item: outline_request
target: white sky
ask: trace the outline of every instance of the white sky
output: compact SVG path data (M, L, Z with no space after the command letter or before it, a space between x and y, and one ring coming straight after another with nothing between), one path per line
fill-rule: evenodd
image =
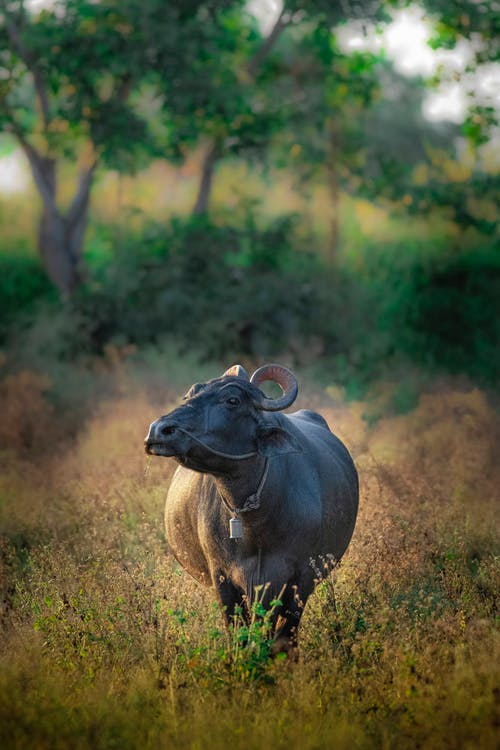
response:
M0 191L7 194L20 193L24 192L28 187L30 179L28 173L28 169L21 151L15 151L8 155L0 158Z

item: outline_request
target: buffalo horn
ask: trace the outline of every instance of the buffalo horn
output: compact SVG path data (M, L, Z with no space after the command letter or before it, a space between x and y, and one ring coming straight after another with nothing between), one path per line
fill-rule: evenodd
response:
M224 372L223 377L227 376L238 377L242 378L248 381L249 377L244 367L238 364L233 366Z
M278 411L288 408L295 401L298 391L298 386L296 378L291 371L284 367L276 364L270 364L262 367L255 371L251 377L250 382L257 387L262 383L266 381L271 381L275 382L283 389L283 396L274 399L264 396L255 404L258 408L268 411Z

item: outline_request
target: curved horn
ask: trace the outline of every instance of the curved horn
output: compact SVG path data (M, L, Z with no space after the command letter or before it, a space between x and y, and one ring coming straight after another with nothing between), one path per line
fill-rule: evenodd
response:
M225 371L222 377L229 376L242 378L248 381L249 377L244 367L240 365L235 365Z
M285 367L275 364L270 364L262 367L255 371L250 380L252 384L258 387L262 383L269 380L277 383L283 389L283 396L279 398L273 399L263 396L255 405L259 408L268 411L278 411L289 407L295 401L298 391L298 384L296 379L292 372Z

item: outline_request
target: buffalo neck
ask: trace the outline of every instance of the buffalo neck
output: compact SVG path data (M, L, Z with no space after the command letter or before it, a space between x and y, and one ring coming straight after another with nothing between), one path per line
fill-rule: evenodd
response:
M267 473L267 463L268 459L258 454L250 458L239 461L233 461L226 472L216 475L212 475L218 491L227 507L236 512L244 508L246 500L258 491L264 489L261 485Z

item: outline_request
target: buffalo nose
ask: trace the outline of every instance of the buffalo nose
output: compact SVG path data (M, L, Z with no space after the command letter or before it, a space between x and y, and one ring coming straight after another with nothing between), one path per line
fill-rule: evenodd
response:
M161 441L170 436L176 431L176 426L171 421L167 422L161 418L151 423L148 434L145 440L145 444Z

